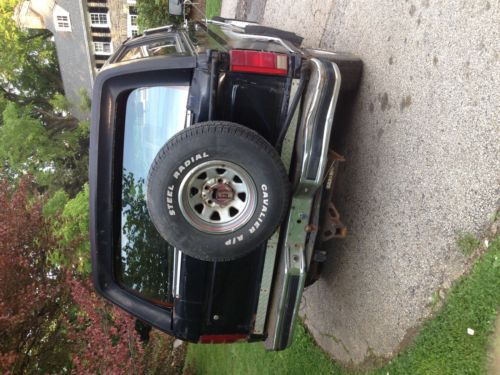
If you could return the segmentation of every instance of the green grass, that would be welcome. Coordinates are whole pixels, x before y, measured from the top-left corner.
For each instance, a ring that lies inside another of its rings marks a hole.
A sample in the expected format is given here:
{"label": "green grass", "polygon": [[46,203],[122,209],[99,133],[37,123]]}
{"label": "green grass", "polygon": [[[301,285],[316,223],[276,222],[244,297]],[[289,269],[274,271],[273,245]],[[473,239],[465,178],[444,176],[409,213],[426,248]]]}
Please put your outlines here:
{"label": "green grass", "polygon": [[262,343],[242,344],[223,344],[215,345],[189,344],[185,367],[189,374],[216,374],[220,375],[227,374],[307,374],[343,374],[340,367],[328,359],[327,355],[318,347],[314,343],[312,339],[300,323],[296,330],[293,344],[289,349],[279,352],[266,352]]}
{"label": "green grass", "polygon": [[[474,266],[471,274],[461,279],[451,290],[445,301],[443,308],[436,317],[426,322],[412,346],[395,359],[387,366],[375,373],[384,375],[388,372],[392,374],[481,374],[485,373],[488,344],[488,340],[492,332],[496,315],[500,306],[500,235],[491,243],[488,251]],[[467,334],[467,328],[471,328],[475,331],[473,337]]]}
{"label": "green grass", "polygon": [[460,248],[464,255],[468,256],[472,254],[480,245],[480,241],[473,235],[469,233],[462,233],[459,237],[458,241],[457,241],[459,248]]}
{"label": "green grass", "polygon": [[207,18],[210,19],[214,16],[218,16],[220,13],[221,6],[222,0],[207,0],[206,2],[205,13]]}
{"label": "green grass", "polygon": [[[434,318],[427,321],[411,346],[382,368],[368,373],[372,374],[423,374],[427,375],[466,374],[482,374],[486,372],[487,350],[496,315],[500,306],[500,235],[490,245],[488,252],[477,261],[471,273],[457,282],[446,298],[443,307]],[[189,345],[186,360],[186,371],[191,374],[346,374],[350,373],[333,362],[317,347],[302,325],[298,325],[292,347],[282,352],[266,352],[261,343],[249,344],[214,345]],[[467,335],[467,328],[471,328],[475,331],[473,336]]]}
{"label": "green grass", "polygon": [[493,334],[490,352],[491,359],[490,364],[490,374],[500,374],[500,315],[497,317],[495,333]]}

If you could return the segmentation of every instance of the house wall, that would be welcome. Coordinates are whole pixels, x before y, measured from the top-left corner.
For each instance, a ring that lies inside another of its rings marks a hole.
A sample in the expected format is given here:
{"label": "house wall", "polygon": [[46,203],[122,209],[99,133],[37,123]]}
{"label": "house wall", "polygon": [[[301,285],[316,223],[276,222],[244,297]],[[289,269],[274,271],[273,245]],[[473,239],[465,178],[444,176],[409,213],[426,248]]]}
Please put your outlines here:
{"label": "house wall", "polygon": [[[71,112],[80,119],[85,119],[87,115],[79,109],[82,99],[82,90],[90,95],[95,75],[97,71],[111,55],[131,34],[129,14],[136,14],[135,7],[135,0],[25,0],[17,11],[17,21],[22,27],[37,28],[46,28],[54,34],[54,39],[66,97],[72,104]],[[67,23],[58,22],[56,18],[57,14],[70,17]],[[99,22],[92,22],[91,13],[98,14]],[[69,24],[70,28],[65,29],[60,27]]]}
{"label": "house wall", "polygon": [[[114,52],[129,36],[129,14],[135,14],[135,0],[89,0],[87,3],[87,17],[90,27],[91,50],[95,61],[95,68],[99,69],[107,59],[110,53]],[[92,26],[90,13],[108,14],[108,22],[107,27]],[[95,42],[100,43],[111,43],[111,51],[106,54],[95,51]]]}
{"label": "house wall", "polygon": [[57,6],[61,7],[69,13],[71,27],[71,31],[58,31],[55,26],[53,15],[45,15],[45,27],[50,30],[54,35],[58,59],[62,77],[65,94],[72,105],[71,111],[73,115],[82,120],[87,118],[87,114],[84,113],[79,109],[82,99],[81,93],[84,89],[89,95],[91,92],[95,73],[92,67],[93,64],[89,50],[88,34],[81,1],[73,0],[57,0]]}

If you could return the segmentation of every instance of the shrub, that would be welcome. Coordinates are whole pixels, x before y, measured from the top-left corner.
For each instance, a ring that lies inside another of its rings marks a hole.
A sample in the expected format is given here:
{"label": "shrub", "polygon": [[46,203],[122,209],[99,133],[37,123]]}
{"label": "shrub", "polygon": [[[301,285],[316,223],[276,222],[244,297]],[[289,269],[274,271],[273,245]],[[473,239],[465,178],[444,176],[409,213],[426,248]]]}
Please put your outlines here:
{"label": "shrub", "polygon": [[171,24],[182,24],[183,18],[179,16],[171,16],[168,12],[168,0],[137,0],[137,6],[138,18],[137,20],[139,29],[142,31],[149,28],[159,27]]}

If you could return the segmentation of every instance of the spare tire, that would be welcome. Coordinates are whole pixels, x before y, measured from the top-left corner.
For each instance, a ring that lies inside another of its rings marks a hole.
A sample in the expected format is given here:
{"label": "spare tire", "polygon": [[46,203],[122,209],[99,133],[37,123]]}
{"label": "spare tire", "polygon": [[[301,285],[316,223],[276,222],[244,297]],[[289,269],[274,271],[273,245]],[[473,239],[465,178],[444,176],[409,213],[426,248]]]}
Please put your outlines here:
{"label": "spare tire", "polygon": [[271,236],[284,217],[288,207],[290,188],[286,171],[276,150],[262,137],[252,130],[237,124],[225,122],[206,122],[182,130],[167,142],[158,153],[149,171],[147,187],[147,203],[151,220],[163,238],[186,254],[198,259],[210,261],[223,261],[236,259],[249,253]]}

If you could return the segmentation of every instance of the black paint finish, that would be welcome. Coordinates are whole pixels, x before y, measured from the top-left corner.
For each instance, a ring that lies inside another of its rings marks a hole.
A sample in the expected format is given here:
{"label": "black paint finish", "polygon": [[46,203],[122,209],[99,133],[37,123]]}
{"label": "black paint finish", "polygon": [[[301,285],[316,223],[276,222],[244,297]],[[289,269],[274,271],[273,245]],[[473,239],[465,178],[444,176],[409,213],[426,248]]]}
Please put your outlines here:
{"label": "black paint finish", "polygon": [[[216,53],[218,59],[213,59],[213,42],[210,49],[207,45],[199,55],[149,58],[114,64],[130,47],[161,39],[163,34],[159,33],[130,40],[124,44],[110,60],[110,64],[100,72],[96,80],[93,97],[90,161],[90,217],[93,276],[94,284],[99,293],[117,305],[151,325],[185,340],[197,342],[202,334],[251,334],[254,323],[265,253],[265,244],[243,258],[229,262],[205,262],[183,255],[178,293],[174,298],[172,307],[159,306],[136,295],[121,286],[117,277],[120,239],[121,155],[123,144],[124,109],[127,96],[134,88],[189,81],[191,86],[187,106],[192,111],[194,122],[206,121],[211,115],[216,120],[228,120],[253,128],[274,145],[284,123],[289,97],[291,77],[268,76],[227,72],[227,52],[221,47]],[[249,340],[261,340],[266,336],[251,336]],[[165,37],[171,37],[174,32],[164,32]],[[291,72],[297,71],[297,66],[292,66]],[[289,61],[301,62],[295,57]]]}

